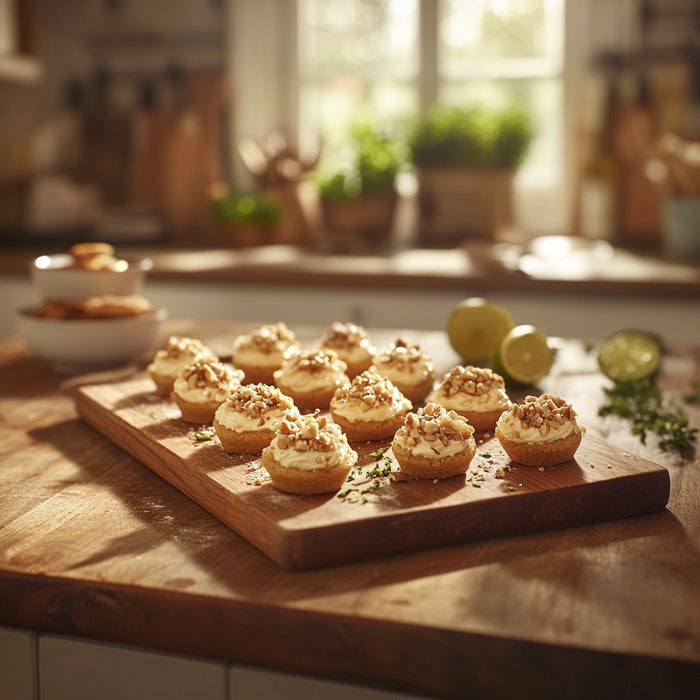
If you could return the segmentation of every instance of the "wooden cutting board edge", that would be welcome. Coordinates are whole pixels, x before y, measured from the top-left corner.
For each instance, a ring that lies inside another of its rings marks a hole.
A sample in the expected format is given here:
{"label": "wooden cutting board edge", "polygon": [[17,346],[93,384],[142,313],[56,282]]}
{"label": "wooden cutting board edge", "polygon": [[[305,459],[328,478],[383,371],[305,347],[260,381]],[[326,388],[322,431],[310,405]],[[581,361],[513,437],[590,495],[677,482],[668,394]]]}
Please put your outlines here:
{"label": "wooden cutting board edge", "polygon": [[[242,512],[255,510],[247,499],[237,499],[235,518],[231,511],[230,494],[214,480],[209,482],[206,498],[202,498],[201,485],[184,470],[178,471],[169,464],[170,451],[158,443],[145,438],[140,431],[92,397],[89,388],[76,392],[76,409],[83,420],[240,535],[283,568],[293,570],[312,569],[493,537],[536,533],[654,512],[665,508],[670,494],[670,478],[666,468],[641,458],[636,458],[641,467],[634,475],[608,480],[592,489],[586,484],[575,484],[550,491],[512,493],[505,497],[470,503],[468,510],[459,504],[421,511],[420,516],[410,512],[375,514],[367,528],[359,528],[356,520],[301,531],[261,518],[241,517]],[[635,499],[628,498],[632,487],[635,491]],[[344,542],[344,547],[337,547],[337,540]],[[381,537],[373,536],[373,532],[381,532]],[[99,420],[106,414],[110,420]]]}

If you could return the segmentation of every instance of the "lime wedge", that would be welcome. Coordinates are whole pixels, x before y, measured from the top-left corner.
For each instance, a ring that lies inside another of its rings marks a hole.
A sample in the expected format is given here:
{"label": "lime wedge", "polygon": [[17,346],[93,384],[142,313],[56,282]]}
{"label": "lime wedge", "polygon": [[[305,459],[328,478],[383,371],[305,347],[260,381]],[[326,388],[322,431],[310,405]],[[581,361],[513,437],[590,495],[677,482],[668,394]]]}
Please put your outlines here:
{"label": "lime wedge", "polygon": [[661,344],[656,336],[648,332],[636,330],[622,330],[606,338],[599,347],[597,357],[599,366],[604,375],[617,382],[624,382],[640,380],[652,376],[657,370],[660,363],[662,352]]}
{"label": "lime wedge", "polygon": [[531,325],[520,325],[513,328],[503,340],[492,364],[494,370],[502,375],[507,384],[525,386],[533,385],[549,373],[553,363],[553,352],[549,345],[547,336]]}
{"label": "lime wedge", "polygon": [[510,315],[504,308],[481,297],[472,297],[463,300],[451,312],[447,325],[447,333],[450,344],[462,360],[474,363],[487,361],[513,326],[513,321]]}

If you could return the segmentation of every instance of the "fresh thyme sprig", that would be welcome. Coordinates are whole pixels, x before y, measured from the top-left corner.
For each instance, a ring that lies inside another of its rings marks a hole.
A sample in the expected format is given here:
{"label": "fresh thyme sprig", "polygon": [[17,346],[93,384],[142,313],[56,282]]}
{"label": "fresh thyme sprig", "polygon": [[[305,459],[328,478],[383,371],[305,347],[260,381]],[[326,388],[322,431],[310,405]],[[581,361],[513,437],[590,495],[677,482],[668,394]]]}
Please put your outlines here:
{"label": "fresh thyme sprig", "polygon": [[660,391],[656,386],[653,377],[632,382],[617,382],[612,389],[605,389],[606,401],[599,410],[599,416],[614,415],[630,421],[632,425],[632,433],[640,438],[641,444],[646,444],[647,435],[654,434],[658,437],[660,448],[665,451],[687,452],[694,448],[697,439],[698,429],[690,426],[688,417],[679,406],[665,402]]}

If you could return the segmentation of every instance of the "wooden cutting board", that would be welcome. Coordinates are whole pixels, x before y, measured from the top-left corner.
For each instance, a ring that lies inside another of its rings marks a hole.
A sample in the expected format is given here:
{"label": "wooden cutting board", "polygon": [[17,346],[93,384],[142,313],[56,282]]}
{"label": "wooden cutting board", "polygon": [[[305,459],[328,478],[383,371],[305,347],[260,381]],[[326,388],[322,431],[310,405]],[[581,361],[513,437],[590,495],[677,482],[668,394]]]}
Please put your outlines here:
{"label": "wooden cutting board", "polygon": [[[360,458],[346,489],[331,495],[301,496],[282,493],[272,486],[258,459],[224,453],[217,439],[197,440],[201,427],[181,421],[179,410],[170,400],[157,395],[149,378],[142,377],[123,382],[83,386],[76,392],[76,406],[81,418],[249,541],[281,566],[290,569],[310,569],[495,536],[518,535],[643,514],[663,509],[668,501],[670,485],[668,470],[653,462],[622,451],[598,439],[585,435],[573,461],[550,468],[535,468],[511,464],[495,438],[482,439],[467,475],[437,482],[403,479],[390,450],[378,460],[369,456],[389,442],[352,444]],[[392,476],[367,476],[368,470],[392,466]]]}

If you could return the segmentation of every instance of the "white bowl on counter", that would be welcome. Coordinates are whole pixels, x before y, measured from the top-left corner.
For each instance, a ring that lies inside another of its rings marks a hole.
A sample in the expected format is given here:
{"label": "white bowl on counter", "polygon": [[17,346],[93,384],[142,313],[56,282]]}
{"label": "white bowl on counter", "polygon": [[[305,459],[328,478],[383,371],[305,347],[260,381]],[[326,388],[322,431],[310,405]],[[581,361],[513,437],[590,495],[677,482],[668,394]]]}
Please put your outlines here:
{"label": "white bowl on counter", "polygon": [[96,296],[113,295],[122,296],[140,294],[143,288],[147,274],[153,267],[152,259],[144,258],[131,260],[123,259],[123,269],[109,270],[93,270],[75,267],[73,255],[67,254],[55,254],[53,255],[41,255],[33,260],[30,269],[32,281],[41,298],[51,298],[81,300]]}
{"label": "white bowl on counter", "polygon": [[37,316],[33,309],[20,309],[17,313],[17,330],[34,353],[48,363],[57,373],[70,375],[114,369],[143,359],[148,359],[148,354],[153,351],[159,340],[161,327],[168,314],[165,309],[155,309],[139,315],[108,318],[57,319]]}

